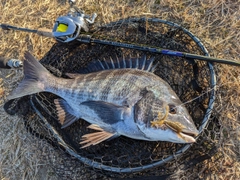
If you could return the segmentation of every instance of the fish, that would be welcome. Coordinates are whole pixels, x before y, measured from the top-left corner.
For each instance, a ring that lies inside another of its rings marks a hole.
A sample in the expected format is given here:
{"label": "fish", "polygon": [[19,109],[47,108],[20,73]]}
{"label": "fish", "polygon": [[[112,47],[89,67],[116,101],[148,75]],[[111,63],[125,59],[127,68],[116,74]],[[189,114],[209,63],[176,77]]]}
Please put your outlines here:
{"label": "fish", "polygon": [[58,120],[62,127],[65,128],[71,125],[77,120],[82,119],[91,124],[87,127],[96,131],[83,135],[80,143],[83,148],[98,144],[106,140],[110,140],[120,136],[125,136],[133,139],[149,141],[165,141],[175,143],[193,143],[197,140],[195,138],[199,133],[188,111],[174,91],[166,81],[154,74],[155,67],[154,65],[154,57],[147,59],[145,55],[135,58],[119,58],[94,62],[78,73],[65,73],[70,78],[64,78],[53,76],[30,52],[25,52],[24,56],[23,67],[24,77],[16,89],[12,91],[8,97],[9,100],[41,92],[49,92],[59,96],[54,101],[57,111]]}

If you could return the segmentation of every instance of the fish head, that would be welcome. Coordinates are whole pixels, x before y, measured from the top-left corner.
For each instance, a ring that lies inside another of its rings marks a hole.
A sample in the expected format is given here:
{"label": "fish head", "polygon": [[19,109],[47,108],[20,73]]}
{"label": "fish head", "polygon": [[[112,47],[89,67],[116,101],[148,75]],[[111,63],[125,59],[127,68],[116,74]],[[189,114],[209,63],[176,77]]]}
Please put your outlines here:
{"label": "fish head", "polygon": [[135,105],[135,111],[134,115],[135,121],[139,129],[144,135],[148,139],[152,141],[167,141],[177,143],[191,143],[195,142],[195,138],[199,133],[191,117],[186,108],[182,103],[175,93],[171,92],[172,95],[166,94],[166,96],[160,95],[162,96],[158,96],[152,91],[148,91]]}

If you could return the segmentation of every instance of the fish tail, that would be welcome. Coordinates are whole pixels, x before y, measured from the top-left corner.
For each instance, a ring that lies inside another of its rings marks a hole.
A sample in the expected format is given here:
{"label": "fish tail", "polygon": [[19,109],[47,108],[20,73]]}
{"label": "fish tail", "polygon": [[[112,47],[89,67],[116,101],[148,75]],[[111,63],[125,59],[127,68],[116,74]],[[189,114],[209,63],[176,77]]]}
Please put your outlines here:
{"label": "fish tail", "polygon": [[50,74],[45,67],[42,66],[29,52],[25,52],[24,56],[25,58],[24,62],[23,63],[24,78],[20,83],[16,89],[12,91],[10,95],[8,97],[9,100],[21,97],[28,95],[34,94],[40,92],[45,91],[45,85],[47,81],[47,77],[48,78],[53,75]]}

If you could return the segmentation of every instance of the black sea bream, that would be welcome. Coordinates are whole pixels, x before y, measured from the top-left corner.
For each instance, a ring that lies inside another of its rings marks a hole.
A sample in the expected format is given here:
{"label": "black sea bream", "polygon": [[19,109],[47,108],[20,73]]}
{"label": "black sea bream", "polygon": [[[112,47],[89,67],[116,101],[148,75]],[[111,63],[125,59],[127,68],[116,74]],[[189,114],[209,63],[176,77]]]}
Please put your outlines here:
{"label": "black sea bream", "polygon": [[67,74],[71,79],[58,78],[49,73],[30,53],[26,52],[24,64],[24,78],[17,88],[9,95],[8,99],[12,99],[40,92],[50,92],[62,98],[54,100],[58,113],[59,121],[64,129],[65,128],[81,118],[92,124],[88,127],[98,132],[83,135],[81,144],[85,147],[97,144],[105,140],[123,135],[135,139],[150,141],[167,141],[177,143],[191,143],[196,142],[194,138],[198,133],[193,121],[187,110],[182,104],[178,97],[168,84],[162,79],[153,73],[154,68],[152,67],[153,59],[147,60],[146,57],[138,58],[121,59],[111,60],[110,62],[100,61],[94,65],[95,69],[88,73],[76,74]]}

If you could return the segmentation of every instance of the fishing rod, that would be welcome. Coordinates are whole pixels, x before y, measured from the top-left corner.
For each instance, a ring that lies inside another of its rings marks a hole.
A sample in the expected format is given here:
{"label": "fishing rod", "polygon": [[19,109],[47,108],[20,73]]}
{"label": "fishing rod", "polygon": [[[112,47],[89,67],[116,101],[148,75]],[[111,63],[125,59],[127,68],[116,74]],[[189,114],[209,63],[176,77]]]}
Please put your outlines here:
{"label": "fishing rod", "polygon": [[66,16],[62,16],[58,17],[52,30],[41,28],[36,30],[8,25],[9,24],[0,24],[0,27],[5,30],[9,30],[11,29],[15,30],[28,32],[35,33],[42,36],[54,38],[60,42],[67,43],[76,40],[83,43],[93,43],[107,45],[115,46],[125,48],[134,49],[142,51],[160,54],[172,56],[182,57],[190,59],[195,59],[210,62],[222,63],[230,65],[240,66],[240,62],[234,61],[232,60],[222,59],[214,57],[205,56],[194,54],[166,49],[158,47],[150,47],[146,45],[142,44],[137,44],[125,42],[113,41],[108,40],[104,39],[97,39],[93,37],[89,31],[89,26],[94,23],[97,16],[96,12],[90,17],[89,15],[85,15],[84,12],[79,9],[74,5],[74,1],[69,1],[70,6],[70,10]]}

